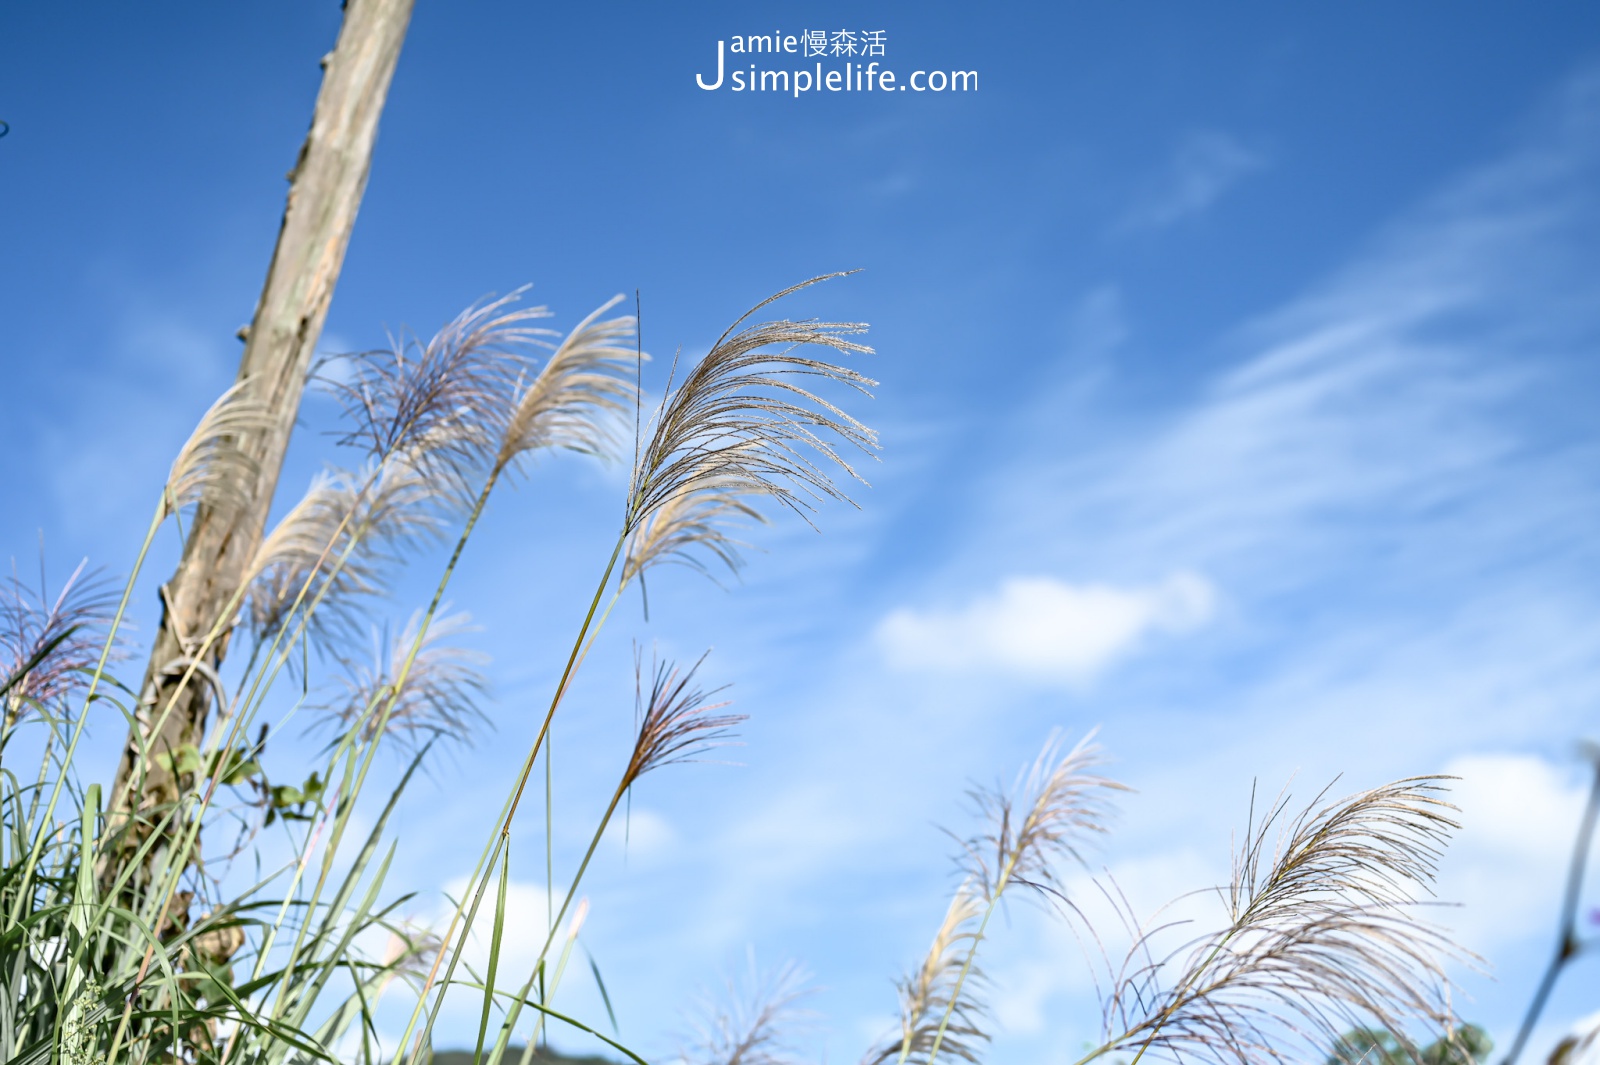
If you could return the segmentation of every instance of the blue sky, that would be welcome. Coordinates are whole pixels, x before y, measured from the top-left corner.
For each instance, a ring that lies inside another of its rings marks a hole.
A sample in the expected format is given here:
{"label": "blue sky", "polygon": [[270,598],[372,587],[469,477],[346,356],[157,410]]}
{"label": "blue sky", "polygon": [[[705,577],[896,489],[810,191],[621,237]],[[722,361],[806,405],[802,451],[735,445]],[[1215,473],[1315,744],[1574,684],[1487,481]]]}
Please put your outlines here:
{"label": "blue sky", "polygon": [[[653,583],[649,624],[632,602],[613,622],[556,734],[560,861],[570,869],[627,746],[633,640],[692,658],[751,715],[736,766],[690,765],[649,777],[634,799],[630,837],[601,855],[586,938],[613,988],[624,1038],[654,1056],[672,1052],[695,993],[746,961],[801,960],[819,985],[806,1055],[851,1060],[892,1019],[894,977],[926,948],[953,883],[943,825],[962,830],[967,783],[1010,778],[1057,726],[1075,735],[1096,725],[1130,794],[1094,862],[1146,909],[1223,878],[1253,782],[1309,796],[1337,774],[1350,790],[1411,773],[1456,772],[1465,828],[1442,873],[1448,922],[1494,974],[1463,973],[1463,1012],[1507,1039],[1551,943],[1554,900],[1584,781],[1573,741],[1595,732],[1600,693],[1600,439],[1592,417],[1600,370],[1600,12],[1594,3],[1362,6],[1054,5],[530,5],[421,3],[385,113],[371,182],[322,344],[329,352],[370,347],[400,324],[428,332],[476,298],[525,284],[568,325],[616,291],[641,290],[647,350],[699,354],[747,306],[791,282],[832,269],[864,271],[801,295],[788,313],[870,321],[878,397],[862,410],[885,444],[859,504],[760,530],[744,580],[725,591],[687,573]],[[30,567],[41,529],[57,575],[81,558],[125,570],[173,451],[232,373],[279,221],[285,184],[339,20],[337,4],[97,7],[87,20],[42,5],[0,14],[0,203],[4,203],[0,546]],[[554,459],[494,504],[451,593],[491,660],[493,734],[439,761],[407,805],[396,885],[434,894],[468,872],[559,666],[558,650],[605,558],[625,478],[620,470]],[[700,91],[720,39],[821,27],[884,28],[889,68],[978,70],[978,92],[790,95]],[[1021,906],[990,944],[998,1063],[1070,1061],[1099,1018],[1072,939]],[[311,398],[283,480],[286,501],[328,459],[334,406]],[[530,823],[516,842],[525,928],[542,921],[540,835]],[[1541,1041],[1596,1008],[1592,959],[1557,994]],[[403,622],[432,581],[422,561],[400,574],[385,616]],[[601,1017],[591,988],[574,982],[564,1005]],[[157,623],[154,581],[138,597],[141,632]],[[169,535],[149,572],[164,577],[177,555]],[[118,734],[108,726],[94,736],[109,769]]]}

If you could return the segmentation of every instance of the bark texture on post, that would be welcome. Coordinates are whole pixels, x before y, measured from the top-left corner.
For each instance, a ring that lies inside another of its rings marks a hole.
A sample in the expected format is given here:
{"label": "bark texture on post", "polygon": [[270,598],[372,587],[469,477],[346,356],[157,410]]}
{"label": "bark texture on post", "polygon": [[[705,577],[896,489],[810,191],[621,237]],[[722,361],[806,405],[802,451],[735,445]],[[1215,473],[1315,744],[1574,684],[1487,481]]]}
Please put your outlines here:
{"label": "bark texture on post", "polygon": [[[178,691],[178,681],[215,624],[238,590],[261,539],[308,371],[342,264],[368,176],[379,119],[411,15],[414,0],[349,0],[336,46],[323,60],[325,71],[309,132],[290,176],[290,189],[278,239],[238,370],[243,392],[268,412],[268,427],[236,443],[255,464],[254,482],[242,495],[249,501],[242,506],[199,505],[178,568],[164,590],[164,612],[141,689],[137,725],[122,756],[113,792],[125,812],[172,802],[195,782],[181,779],[155,761],[156,756],[202,740],[212,694],[203,667]],[[219,666],[228,646],[226,633],[205,653],[203,665]]]}

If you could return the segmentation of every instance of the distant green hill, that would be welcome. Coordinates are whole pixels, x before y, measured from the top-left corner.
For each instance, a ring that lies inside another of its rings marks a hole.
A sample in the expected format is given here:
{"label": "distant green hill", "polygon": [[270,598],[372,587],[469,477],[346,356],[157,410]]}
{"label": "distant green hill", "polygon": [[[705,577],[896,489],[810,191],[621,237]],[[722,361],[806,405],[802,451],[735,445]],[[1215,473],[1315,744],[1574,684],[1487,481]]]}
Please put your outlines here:
{"label": "distant green hill", "polygon": [[[618,1065],[611,1060],[600,1056],[568,1056],[544,1046],[537,1050],[531,1060],[538,1065]],[[473,1050],[442,1050],[436,1052],[432,1059],[432,1065],[472,1065]],[[520,1063],[523,1047],[510,1047],[502,1058],[502,1065],[516,1065]]]}

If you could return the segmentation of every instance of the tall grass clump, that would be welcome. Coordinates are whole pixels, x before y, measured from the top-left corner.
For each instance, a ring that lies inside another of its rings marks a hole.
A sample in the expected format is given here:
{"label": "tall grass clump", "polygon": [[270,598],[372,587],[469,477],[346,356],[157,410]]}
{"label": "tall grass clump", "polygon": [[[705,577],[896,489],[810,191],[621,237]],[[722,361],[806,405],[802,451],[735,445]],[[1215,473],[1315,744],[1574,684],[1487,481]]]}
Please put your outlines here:
{"label": "tall grass clump", "polygon": [[[985,829],[963,843],[959,863],[963,878],[924,961],[901,981],[901,1030],[864,1056],[864,1065],[960,1059],[977,1063],[989,1036],[981,973],[975,963],[997,905],[1008,888],[1019,889],[1074,926],[1086,943],[1103,992],[1103,1032],[1075,1065],[1121,1056],[1130,1063],[1152,1057],[1233,1065],[1324,1059],[1354,1065],[1377,1043],[1350,1035],[1376,1032],[1405,1060],[1476,1061],[1483,1033],[1459,1025],[1452,1011],[1447,964],[1471,960],[1425,917],[1438,859],[1455,824],[1441,777],[1411,778],[1329,802],[1326,791],[1300,813],[1291,813],[1287,794],[1251,821],[1234,856],[1232,879],[1215,892],[1225,913],[1219,927],[1173,946],[1175,924],[1140,922],[1117,885],[1079,879],[1078,887],[1109,903],[1131,940],[1124,958],[1114,964],[1087,914],[1094,908],[1068,890],[1065,873],[1083,865],[1079,848],[1104,829],[1109,793],[1120,785],[1086,771],[1098,761],[1098,750],[1086,740],[1067,751],[1053,738],[1012,791],[982,790],[973,793]],[[1417,1034],[1429,1036],[1428,1058]]]}
{"label": "tall grass clump", "polygon": [[[553,720],[620,595],[659,564],[739,564],[727,519],[764,520],[764,500],[802,512],[824,498],[844,498],[833,471],[856,478],[839,448],[872,454],[875,435],[818,391],[817,382],[867,393],[866,377],[809,353],[864,354],[855,323],[738,320],[699,361],[673,363],[661,400],[645,418],[637,321],[608,301],[563,334],[547,328],[548,310],[520,305],[521,292],[472,306],[429,339],[400,333],[383,348],[354,356],[331,388],[344,403],[341,443],[361,453],[355,466],[326,470],[265,534],[222,618],[207,631],[179,633],[184,654],[163,666],[165,698],[127,687],[111,671],[125,638],[131,594],[155,537],[195,506],[237,507],[253,470],[241,442],[268,420],[236,385],[205,414],[159,489],[153,519],[120,596],[80,570],[53,599],[13,578],[0,599],[0,697],[6,710],[0,748],[4,832],[0,839],[0,1061],[242,1062],[426,1060],[438,1011],[452,990],[481,998],[478,1058],[499,1062],[523,1018],[590,1027],[547,1006],[566,968],[586,906],[578,898],[587,856],[572,880],[533,969],[511,995],[499,970],[511,832]],[[468,739],[484,725],[483,682],[473,655],[455,644],[465,616],[445,613],[445,595],[492,495],[539,455],[556,449],[633,462],[614,545],[596,553],[597,582],[529,751],[466,892],[446,929],[420,929],[400,918],[410,899],[384,886],[396,850],[389,824],[407,786],[440,743]],[[638,725],[589,856],[619,804],[642,776],[724,742],[738,721],[698,680],[701,664],[640,666]],[[396,564],[443,536],[451,546],[432,593],[395,637],[377,635],[360,649]],[[286,700],[328,738],[314,764],[268,769],[269,709]],[[127,722],[133,748],[108,789],[82,761],[82,740],[91,719]],[[218,707],[202,736],[174,749],[153,742],[186,687],[201,686]],[[398,995],[415,1003],[399,1048],[380,1046],[374,1017],[381,1001]],[[396,747],[407,767],[388,794],[364,795],[381,748]],[[488,972],[463,965],[462,948],[492,910]],[[261,835],[270,825],[289,839],[290,858],[261,869]],[[25,776],[12,766],[19,750],[39,769]],[[230,669],[212,666],[231,642]],[[357,809],[370,829],[354,836]]]}

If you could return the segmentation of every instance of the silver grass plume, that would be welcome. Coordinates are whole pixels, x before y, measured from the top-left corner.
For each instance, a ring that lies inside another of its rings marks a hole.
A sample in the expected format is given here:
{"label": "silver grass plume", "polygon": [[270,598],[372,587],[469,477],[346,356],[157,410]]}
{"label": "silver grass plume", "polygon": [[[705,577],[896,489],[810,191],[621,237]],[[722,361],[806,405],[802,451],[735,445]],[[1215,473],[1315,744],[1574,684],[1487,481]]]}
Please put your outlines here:
{"label": "silver grass plume", "polygon": [[420,987],[425,980],[429,959],[441,947],[441,938],[436,930],[424,922],[408,919],[393,923],[386,922],[382,925],[389,931],[383,954],[376,964],[384,971],[384,979],[373,996],[379,995],[397,975],[412,987]]}
{"label": "silver grass plume", "polygon": [[624,298],[618,294],[589,315],[561,341],[537,375],[520,387],[510,411],[495,462],[497,469],[509,466],[521,455],[544,448],[563,448],[601,456],[613,451],[615,440],[604,419],[629,409],[637,401],[637,389],[630,377],[635,368],[636,352],[632,343],[637,323],[633,316],[600,318]]}
{"label": "silver grass plume", "polygon": [[983,1026],[988,1012],[975,992],[986,982],[980,969],[968,961],[979,937],[976,927],[987,905],[969,883],[963,883],[957,890],[929,950],[918,969],[898,981],[901,1017],[900,1032],[882,1042],[863,1058],[863,1065],[905,1062],[921,1065],[930,1060],[936,1040],[940,1052],[975,1064],[990,1037]]}
{"label": "silver grass plume", "polygon": [[[1419,1053],[1406,1034],[1408,1023],[1420,1022],[1445,1035],[1455,1030],[1444,963],[1468,957],[1416,913],[1430,891],[1438,859],[1455,825],[1438,777],[1416,777],[1360,793],[1286,819],[1287,797],[1276,802],[1235,855],[1232,881],[1223,894],[1229,925],[1160,960],[1131,961],[1149,942],[1142,937],[1105,1007],[1109,1038],[1104,1050],[1154,1050],[1166,1056],[1244,1065],[1323,1055],[1350,1028],[1374,1027],[1392,1032],[1413,1058]],[[1169,971],[1175,982],[1162,987]]]}
{"label": "silver grass plume", "polygon": [[262,541],[248,574],[249,588],[245,617],[257,640],[269,639],[280,630],[298,598],[307,608],[325,580],[332,580],[311,618],[307,631],[318,637],[346,635],[356,622],[357,600],[383,592],[383,566],[396,561],[408,543],[433,537],[440,530],[439,510],[454,501],[404,455],[394,455],[381,465],[359,473],[326,470],[315,477],[306,493]]}
{"label": "silver grass plume", "polygon": [[1092,732],[1069,748],[1059,732],[1051,735],[1032,764],[1024,769],[1009,792],[1000,788],[974,789],[969,794],[984,825],[982,832],[961,841],[959,867],[965,876],[930,952],[918,972],[901,981],[902,1018],[900,1040],[886,1044],[866,1060],[872,1065],[891,1057],[898,1062],[930,1062],[946,1052],[973,1062],[987,1037],[979,1023],[985,1014],[977,993],[983,982],[975,959],[991,917],[1009,888],[1018,885],[1062,906],[1071,907],[1059,880],[1062,861],[1081,860],[1079,848],[1086,837],[1104,832],[1109,806],[1104,793],[1124,787],[1091,771],[1104,760]]}
{"label": "silver grass plume", "polygon": [[180,450],[171,467],[164,490],[162,516],[166,517],[202,500],[215,507],[235,507],[248,504],[258,465],[239,445],[241,439],[270,427],[271,420],[264,406],[245,391],[246,382],[240,380],[224,392],[208,409]]}
{"label": "silver grass plume", "polygon": [[694,684],[694,676],[705,659],[705,655],[685,672],[667,661],[654,664],[648,696],[644,691],[642,663],[635,659],[636,700],[639,723],[635,746],[618,790],[626,790],[645,774],[664,765],[696,760],[698,756],[715,747],[728,745],[732,728],[747,719],[746,715],[713,713],[729,705],[728,701],[709,702],[722,688],[706,691]]}
{"label": "silver grass plume", "polygon": [[0,587],[0,684],[5,686],[0,698],[8,727],[29,709],[48,708],[84,684],[96,663],[117,601],[108,581],[96,573],[85,573],[86,561],[80,563],[52,600],[48,593],[41,565],[39,589],[32,589],[14,572]]}
{"label": "silver grass plume", "polygon": [[1067,860],[1082,863],[1079,847],[1086,837],[1105,833],[1109,806],[1104,793],[1126,789],[1123,785],[1091,772],[1104,758],[1092,731],[1069,749],[1060,733],[1051,736],[1032,765],[1022,773],[1009,793],[998,788],[974,790],[968,793],[985,825],[985,831],[962,842],[961,870],[986,903],[994,903],[1011,884],[1023,886],[1068,906],[1059,877],[1061,864]]}
{"label": "silver grass plume", "polygon": [[425,634],[415,658],[397,694],[394,689],[416,637],[422,614],[417,612],[397,639],[386,639],[374,633],[373,657],[368,663],[345,659],[344,694],[325,706],[340,729],[359,728],[363,742],[376,735],[377,710],[392,697],[394,701],[384,731],[419,744],[439,736],[467,740],[484,718],[475,701],[487,690],[487,682],[477,667],[484,661],[484,655],[442,642],[472,630],[468,614],[460,613],[435,618]]}
{"label": "silver grass plume", "polygon": [[624,566],[622,580],[625,584],[658,563],[681,564],[712,577],[712,569],[707,559],[725,566],[730,572],[737,573],[744,563],[739,550],[747,545],[729,535],[729,530],[745,522],[766,523],[766,517],[742,497],[737,484],[728,485],[730,491],[722,491],[714,478],[706,478],[694,492],[685,492],[669,499],[648,516],[634,540]]}
{"label": "silver grass plume", "polygon": [[527,285],[504,297],[473,304],[424,343],[403,333],[392,338],[388,347],[353,355],[354,373],[350,381],[327,380],[326,385],[339,397],[353,426],[339,442],[363,448],[380,461],[394,454],[409,453],[426,474],[455,481],[492,460],[506,432],[516,382],[527,374],[532,350],[550,347],[554,331],[528,324],[551,315],[545,306],[510,309],[526,290]]}
{"label": "silver grass plume", "polygon": [[779,320],[745,326],[752,315],[776,300],[838,274],[811,279],[768,298],[739,318],[674,388],[671,384],[651,422],[647,440],[636,459],[625,520],[629,543],[623,569],[625,580],[642,574],[652,565],[670,559],[684,559],[698,546],[726,564],[736,562],[738,544],[723,531],[727,519],[754,515],[757,500],[768,497],[804,516],[818,500],[850,499],[833,481],[833,467],[866,484],[836,447],[835,440],[871,456],[877,445],[875,432],[811,390],[808,379],[841,384],[869,396],[873,381],[846,367],[796,353],[803,348],[824,348],[846,354],[871,352],[870,348],[845,338],[865,332],[864,323]]}
{"label": "silver grass plume", "polygon": [[798,1005],[811,991],[807,974],[797,963],[789,962],[766,974],[757,972],[752,958],[749,974],[741,981],[729,976],[721,1000],[703,996],[693,1041],[679,1056],[686,1065],[789,1065],[796,1060],[790,1043],[797,1030],[811,1021],[811,1014]]}

